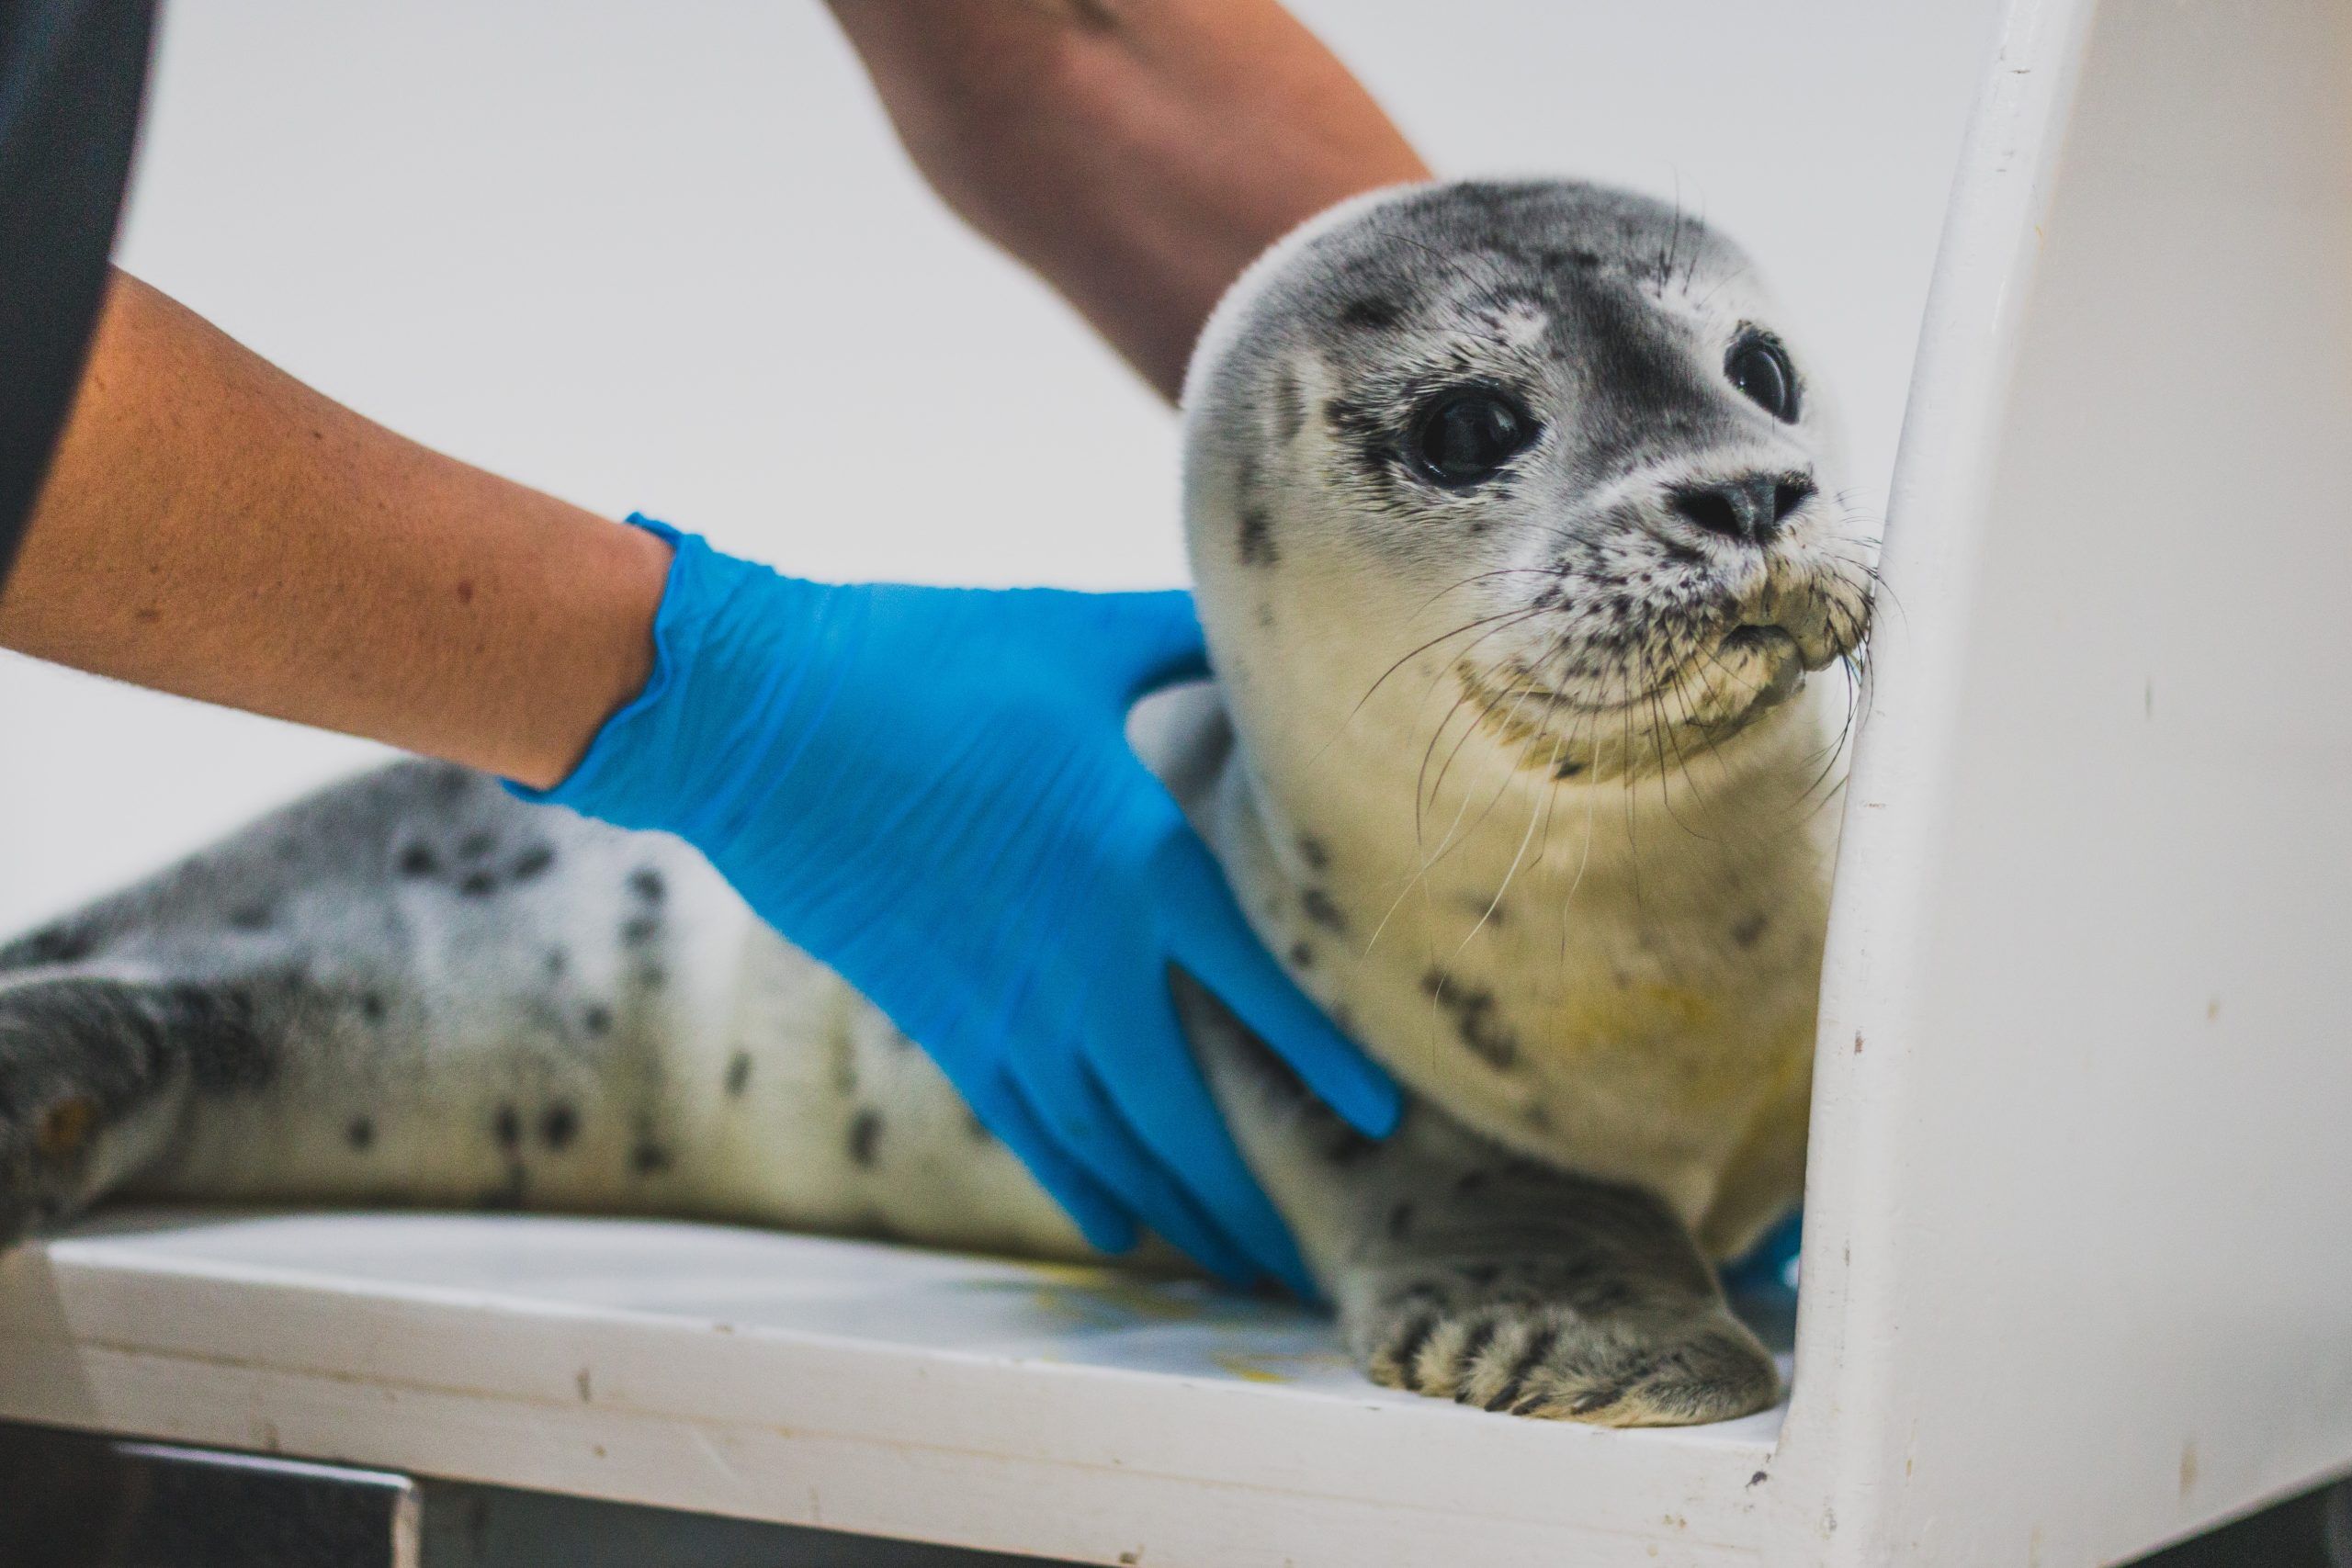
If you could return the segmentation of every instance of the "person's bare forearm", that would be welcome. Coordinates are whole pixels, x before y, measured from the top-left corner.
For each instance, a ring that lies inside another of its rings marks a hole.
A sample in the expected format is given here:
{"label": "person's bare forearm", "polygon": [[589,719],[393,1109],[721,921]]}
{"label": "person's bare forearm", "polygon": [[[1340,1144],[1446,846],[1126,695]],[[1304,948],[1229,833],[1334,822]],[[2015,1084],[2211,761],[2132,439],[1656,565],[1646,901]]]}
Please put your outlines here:
{"label": "person's bare forearm", "polygon": [[1267,245],[1316,211],[1368,188],[1429,177],[1425,165],[1366,92],[1308,31],[1269,0],[832,0],[832,10],[863,60],[914,162],[956,210],[1050,282],[1165,396],[1175,398],[1196,333],[1225,287]]}
{"label": "person's bare forearm", "polygon": [[154,688],[364,736],[544,786],[564,775],[605,716],[644,684],[669,551],[658,540],[435,453],[388,432],[295,381],[142,283],[117,275],[68,427],[0,603],[0,646]]}

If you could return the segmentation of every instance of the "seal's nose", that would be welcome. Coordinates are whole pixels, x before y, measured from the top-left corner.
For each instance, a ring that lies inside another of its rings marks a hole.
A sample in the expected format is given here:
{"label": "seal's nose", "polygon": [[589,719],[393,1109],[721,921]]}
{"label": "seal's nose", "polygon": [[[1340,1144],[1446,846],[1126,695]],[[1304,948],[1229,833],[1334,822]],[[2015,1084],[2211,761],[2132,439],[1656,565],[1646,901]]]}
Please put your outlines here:
{"label": "seal's nose", "polygon": [[1744,542],[1758,544],[1768,541],[1793,511],[1816,492],[1811,477],[1798,473],[1770,474],[1751,473],[1723,482],[1682,487],[1671,493],[1672,509],[1704,530]]}

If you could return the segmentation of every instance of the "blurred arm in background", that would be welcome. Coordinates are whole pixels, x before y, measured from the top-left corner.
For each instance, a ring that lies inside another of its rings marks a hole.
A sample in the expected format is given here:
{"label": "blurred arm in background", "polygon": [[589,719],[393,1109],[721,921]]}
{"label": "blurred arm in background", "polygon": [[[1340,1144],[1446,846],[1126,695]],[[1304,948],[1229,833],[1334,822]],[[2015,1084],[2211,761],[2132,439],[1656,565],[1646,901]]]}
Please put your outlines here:
{"label": "blurred arm in background", "polygon": [[1161,394],[1174,400],[1197,333],[1223,290],[1261,251],[1308,217],[1364,189],[1430,177],[1427,167],[1359,83],[1300,23],[1270,0],[831,0],[831,9],[863,60],[913,161],[954,210],[1051,283]]}

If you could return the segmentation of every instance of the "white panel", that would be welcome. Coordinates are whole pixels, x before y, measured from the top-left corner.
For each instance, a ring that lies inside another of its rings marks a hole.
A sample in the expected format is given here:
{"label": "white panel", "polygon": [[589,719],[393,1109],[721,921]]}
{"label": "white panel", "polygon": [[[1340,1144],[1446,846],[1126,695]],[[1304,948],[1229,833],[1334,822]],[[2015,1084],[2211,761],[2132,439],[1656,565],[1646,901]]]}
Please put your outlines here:
{"label": "white panel", "polygon": [[2083,6],[2019,5],[2001,68],[2018,77],[1980,120],[1939,283],[1890,526],[1881,678],[1850,799],[1824,1035],[1798,1393],[1782,1471],[1825,1495],[1781,1562],[2074,1564],[2114,1561],[2352,1462],[2352,1055],[2347,1044],[2352,925],[2352,721],[2340,685],[2352,662],[2352,530],[2343,467],[2352,446],[2352,12],[2333,0],[2113,2],[2098,7],[2071,121],[2049,181],[2040,115],[2063,107]]}

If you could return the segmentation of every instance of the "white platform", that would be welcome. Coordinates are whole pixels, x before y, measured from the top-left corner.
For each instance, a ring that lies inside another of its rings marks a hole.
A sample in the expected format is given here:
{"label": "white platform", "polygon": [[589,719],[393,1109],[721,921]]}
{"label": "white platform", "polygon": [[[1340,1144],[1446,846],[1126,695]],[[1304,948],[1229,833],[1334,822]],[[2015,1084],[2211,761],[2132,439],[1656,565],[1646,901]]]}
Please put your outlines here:
{"label": "white platform", "polygon": [[0,1260],[0,1417],[396,1467],[435,1475],[1115,1564],[1359,1565],[1479,1562],[1712,1563],[1755,1559],[1780,1413],[1695,1430],[1619,1433],[1499,1417],[1372,1386],[1352,1371],[1319,1316],[1180,1283],[714,1226],[506,1216],[130,1214]]}

